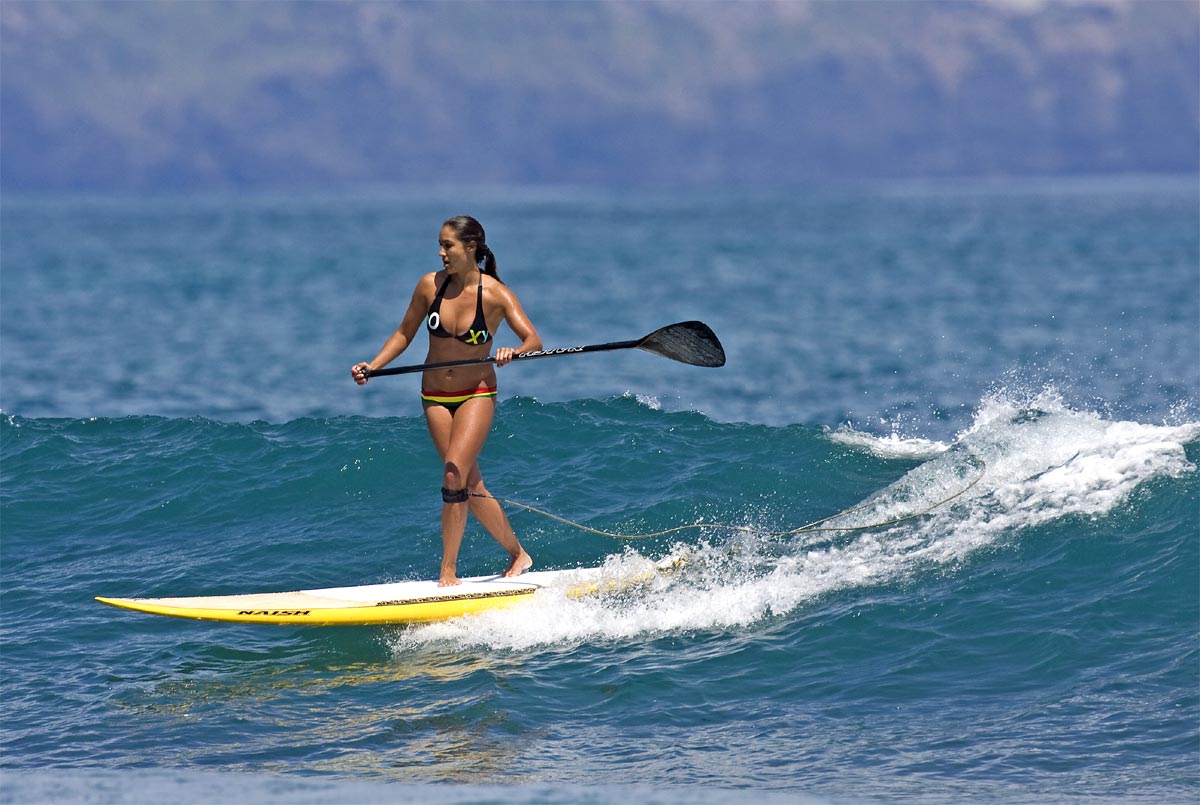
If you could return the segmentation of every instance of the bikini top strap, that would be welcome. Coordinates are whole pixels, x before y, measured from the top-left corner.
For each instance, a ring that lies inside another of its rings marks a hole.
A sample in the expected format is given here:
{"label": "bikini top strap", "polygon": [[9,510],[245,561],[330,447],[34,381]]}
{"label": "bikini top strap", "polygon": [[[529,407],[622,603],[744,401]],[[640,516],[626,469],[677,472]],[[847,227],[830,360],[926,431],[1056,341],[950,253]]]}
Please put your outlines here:
{"label": "bikini top strap", "polygon": [[437,290],[433,304],[431,305],[431,309],[440,309],[440,305],[450,281],[449,275],[448,274],[441,286]]}

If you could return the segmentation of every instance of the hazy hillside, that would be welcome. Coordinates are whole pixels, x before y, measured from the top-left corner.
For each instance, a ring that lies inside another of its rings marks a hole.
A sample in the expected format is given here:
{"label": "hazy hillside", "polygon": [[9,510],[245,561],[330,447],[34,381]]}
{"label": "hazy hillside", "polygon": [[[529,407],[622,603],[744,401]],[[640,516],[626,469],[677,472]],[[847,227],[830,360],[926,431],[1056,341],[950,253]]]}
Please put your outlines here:
{"label": "hazy hillside", "polygon": [[0,6],[0,182],[5,190],[74,189],[156,190],[457,182],[473,177],[485,182],[626,183],[787,182],[819,177],[1198,170],[1200,159],[1200,4],[1192,0],[1084,3],[996,2],[445,2],[60,2],[5,0]]}

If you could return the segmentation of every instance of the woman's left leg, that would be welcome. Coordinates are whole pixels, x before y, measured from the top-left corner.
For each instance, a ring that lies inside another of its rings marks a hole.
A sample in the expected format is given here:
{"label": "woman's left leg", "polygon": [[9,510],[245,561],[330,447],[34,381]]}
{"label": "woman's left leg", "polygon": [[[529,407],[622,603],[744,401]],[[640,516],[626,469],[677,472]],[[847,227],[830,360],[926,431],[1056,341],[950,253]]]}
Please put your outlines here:
{"label": "woman's left leg", "polygon": [[476,462],[467,484],[470,512],[510,555],[511,563],[501,575],[505,577],[513,577],[521,574],[532,566],[532,559],[521,545],[513,530],[503,509],[496,499],[492,497],[484,485]]}

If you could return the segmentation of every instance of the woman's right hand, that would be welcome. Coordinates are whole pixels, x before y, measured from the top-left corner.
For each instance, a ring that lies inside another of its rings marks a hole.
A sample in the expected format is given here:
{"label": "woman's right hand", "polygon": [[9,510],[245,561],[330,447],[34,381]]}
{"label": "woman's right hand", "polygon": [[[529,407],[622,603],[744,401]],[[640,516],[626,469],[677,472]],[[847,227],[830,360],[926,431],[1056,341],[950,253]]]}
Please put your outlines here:
{"label": "woman's right hand", "polygon": [[361,386],[367,383],[369,376],[370,367],[369,363],[361,362],[352,367],[352,376],[357,385]]}

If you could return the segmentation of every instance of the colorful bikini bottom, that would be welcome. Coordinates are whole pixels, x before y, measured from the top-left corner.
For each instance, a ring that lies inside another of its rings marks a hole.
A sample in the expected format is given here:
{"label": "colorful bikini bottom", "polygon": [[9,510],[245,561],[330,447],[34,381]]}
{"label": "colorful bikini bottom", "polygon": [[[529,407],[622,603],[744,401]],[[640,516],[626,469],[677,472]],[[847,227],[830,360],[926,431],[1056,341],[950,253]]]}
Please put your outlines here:
{"label": "colorful bikini bottom", "polygon": [[424,403],[440,405],[453,412],[457,410],[466,401],[478,398],[494,398],[497,394],[497,387],[482,387],[454,392],[446,392],[422,390],[421,398]]}

